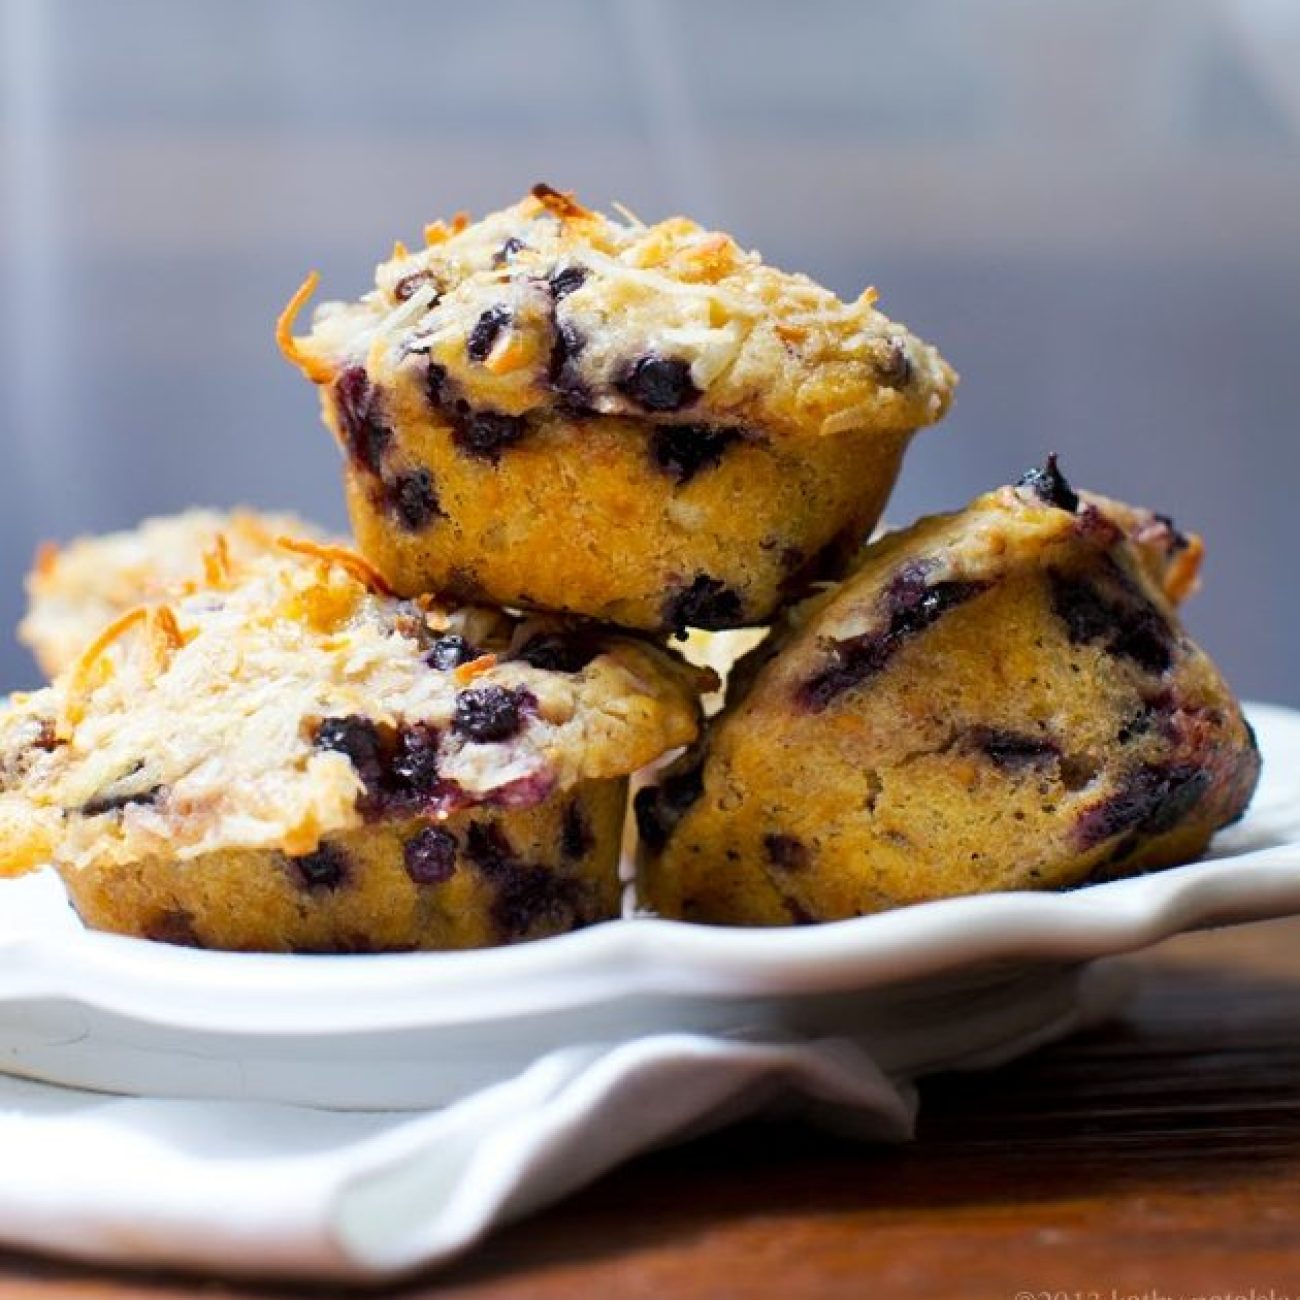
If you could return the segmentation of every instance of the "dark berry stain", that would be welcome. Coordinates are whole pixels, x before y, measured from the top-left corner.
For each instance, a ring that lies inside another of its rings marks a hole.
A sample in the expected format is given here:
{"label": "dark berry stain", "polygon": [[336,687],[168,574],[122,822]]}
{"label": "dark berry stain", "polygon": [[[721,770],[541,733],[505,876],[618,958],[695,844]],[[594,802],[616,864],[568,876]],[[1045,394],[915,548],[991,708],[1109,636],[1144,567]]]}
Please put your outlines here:
{"label": "dark berry stain", "polygon": [[1017,486],[1031,491],[1045,504],[1073,513],[1078,511],[1081,500],[1059,468],[1057,454],[1048,454],[1044,467],[1030,469],[1018,481]]}
{"label": "dark berry stain", "polygon": [[1157,675],[1166,672],[1173,662],[1173,633],[1163,616],[1113,561],[1107,560],[1095,575],[1085,576],[1050,570],[1048,574],[1053,609],[1065,625],[1070,641],[1075,644],[1095,643],[1112,655],[1129,659],[1145,670]]}
{"label": "dark berry stain", "polygon": [[799,839],[793,835],[778,833],[764,834],[763,841],[764,851],[769,862],[774,866],[784,871],[795,872],[806,869],[809,864],[810,856],[806,845]]}
{"label": "dark berry stain", "polygon": [[879,382],[889,388],[902,389],[909,384],[913,376],[913,365],[903,339],[895,337],[888,339],[884,353],[875,363],[875,370]]}
{"label": "dark berry stain", "polygon": [[293,877],[299,886],[313,892],[329,892],[337,889],[346,882],[351,865],[346,853],[336,845],[324,844],[314,852],[300,857],[291,857],[286,859]]}
{"label": "dark berry stain", "polygon": [[569,265],[553,272],[548,281],[549,289],[554,300],[558,301],[574,292],[584,284],[588,273],[584,267],[577,265]]}
{"label": "dark berry stain", "polygon": [[524,712],[534,701],[530,693],[521,688],[509,689],[494,685],[463,691],[457,698],[453,725],[456,732],[468,740],[481,743],[491,743],[504,741],[516,735],[522,726]]}
{"label": "dark berry stain", "polygon": [[429,399],[434,406],[440,409],[449,405],[452,399],[452,382],[445,367],[435,362],[429,361],[426,372],[426,386]]}
{"label": "dark berry stain", "polygon": [[511,262],[517,254],[527,247],[523,241],[514,236],[510,236],[504,242],[501,247],[493,256],[493,266],[499,268]]}
{"label": "dark berry stain", "polygon": [[725,449],[740,436],[738,430],[697,425],[660,425],[653,429],[650,436],[651,455],[657,467],[672,476],[680,485],[688,482],[702,470],[720,465]]}
{"label": "dark berry stain", "polygon": [[1211,774],[1205,768],[1189,763],[1143,765],[1128,775],[1116,793],[1085,811],[1076,825],[1075,836],[1080,848],[1087,849],[1121,834],[1156,836],[1173,829],[1191,813],[1211,783]]}
{"label": "dark berry stain", "polygon": [[521,440],[529,430],[526,418],[488,410],[474,410],[467,401],[456,395],[455,387],[444,367],[430,362],[427,373],[427,388],[430,401],[451,426],[453,439],[460,451],[497,464],[503,449]]}
{"label": "dark berry stain", "polygon": [[333,395],[338,421],[349,456],[356,465],[374,475],[379,475],[385,453],[392,440],[392,434],[380,417],[377,396],[363,367],[353,366],[344,370],[334,384]]}
{"label": "dark berry stain", "polygon": [[649,354],[634,361],[616,380],[616,386],[623,396],[643,409],[652,412],[672,412],[680,409],[696,399],[700,393],[691,379],[689,363],[682,359]]}
{"label": "dark berry stain", "polygon": [[513,864],[496,879],[496,896],[491,906],[491,913],[497,930],[506,939],[521,937],[538,927],[553,931],[571,929],[580,918],[584,893],[580,882],[557,874],[544,867],[526,864]]}
{"label": "dark berry stain", "polygon": [[977,726],[967,732],[966,739],[971,748],[989,760],[993,766],[1004,772],[1017,772],[1049,765],[1060,758],[1059,746],[1045,738],[1002,729]]}
{"label": "dark berry stain", "polygon": [[426,665],[441,671],[450,671],[479,657],[479,651],[462,636],[455,634],[447,634],[434,641],[425,658]]}
{"label": "dark berry stain", "polygon": [[518,861],[506,836],[495,823],[474,822],[468,829],[464,853],[496,891],[489,909],[496,929],[505,939],[520,938],[539,925],[551,929],[570,929],[579,918],[584,892],[580,883],[547,868]]}
{"label": "dark berry stain", "polygon": [[905,644],[936,623],[943,615],[983,593],[990,584],[982,581],[944,581],[927,585],[923,569],[913,566],[900,571],[882,596],[883,611],[888,620],[883,630],[834,643],[825,666],[801,686],[798,693],[800,702],[813,711],[823,710],[840,694],[880,673]]}
{"label": "dark berry stain", "polygon": [[468,828],[465,851],[469,860],[485,874],[491,875],[505,869],[514,859],[513,849],[499,825],[494,822],[476,822]]}
{"label": "dark berry stain", "polygon": [[580,673],[600,652],[600,640],[594,632],[581,630],[566,632],[542,632],[528,639],[513,657],[541,670],[568,673]]}
{"label": "dark berry stain", "polygon": [[664,620],[668,628],[680,633],[689,627],[713,630],[734,627],[742,621],[743,607],[740,595],[721,581],[706,574],[698,574],[690,585],[671,595],[664,606]]}
{"label": "dark berry stain", "polygon": [[467,355],[473,361],[482,363],[490,355],[502,331],[508,327],[512,320],[511,312],[505,306],[495,306],[482,313],[468,335],[466,346]]}
{"label": "dark berry stain", "polygon": [[439,732],[429,724],[417,723],[406,727],[381,729],[368,719],[357,716],[324,719],[318,726],[314,741],[317,748],[342,753],[349,759],[364,789],[357,807],[367,816],[406,815],[421,810],[438,809],[455,802],[455,786],[441,781],[438,771]]}
{"label": "dark berry stain", "polygon": [[638,792],[634,802],[634,811],[640,836],[647,846],[656,853],[663,850],[673,829],[689,809],[703,794],[702,772],[700,766],[693,766],[681,771],[670,771],[657,786],[647,787]]}
{"label": "dark berry stain", "polygon": [[402,528],[409,532],[422,531],[436,518],[443,514],[430,471],[422,468],[398,475],[386,487],[385,491],[392,510]]}
{"label": "dark berry stain", "polygon": [[578,861],[585,857],[594,847],[594,836],[590,825],[581,805],[573,800],[566,807],[563,815],[560,842],[561,855],[569,861]]}
{"label": "dark berry stain", "polygon": [[163,795],[165,787],[160,784],[144,790],[130,793],[103,794],[92,797],[79,810],[80,816],[91,817],[119,811],[131,806],[155,806]]}
{"label": "dark berry stain", "polygon": [[551,348],[548,360],[548,380],[553,391],[569,402],[580,406],[586,402],[589,396],[587,388],[578,370],[577,361],[586,344],[585,336],[571,323],[557,321],[554,328]]}
{"label": "dark berry stain", "polygon": [[445,829],[430,826],[424,828],[405,843],[403,851],[405,869],[411,880],[418,885],[430,885],[446,883],[455,874],[458,843],[455,836]]}

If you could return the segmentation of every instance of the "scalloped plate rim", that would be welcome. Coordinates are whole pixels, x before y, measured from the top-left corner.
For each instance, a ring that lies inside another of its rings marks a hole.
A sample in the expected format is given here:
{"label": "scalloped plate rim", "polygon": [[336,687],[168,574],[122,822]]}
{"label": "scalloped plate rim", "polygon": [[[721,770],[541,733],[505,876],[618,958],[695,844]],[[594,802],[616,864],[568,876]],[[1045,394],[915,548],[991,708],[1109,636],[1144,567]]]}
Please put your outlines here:
{"label": "scalloped plate rim", "polygon": [[[858,990],[944,975],[965,967],[1021,960],[1071,963],[1131,952],[1188,929],[1210,924],[1274,918],[1300,912],[1300,842],[1299,838],[1282,844],[1074,891],[997,893],[936,901],[831,924],[782,930],[732,930],[647,918],[606,923],[575,934],[510,947],[464,952],[333,957],[198,951],[77,930],[0,934],[0,1002],[53,998],[147,1024],[211,1033],[304,1036],[435,1028],[596,1006],[618,998],[766,998]],[[1286,734],[1300,751],[1300,713],[1280,705],[1250,705],[1249,714],[1262,732]],[[1282,797],[1300,802],[1299,772]]]}

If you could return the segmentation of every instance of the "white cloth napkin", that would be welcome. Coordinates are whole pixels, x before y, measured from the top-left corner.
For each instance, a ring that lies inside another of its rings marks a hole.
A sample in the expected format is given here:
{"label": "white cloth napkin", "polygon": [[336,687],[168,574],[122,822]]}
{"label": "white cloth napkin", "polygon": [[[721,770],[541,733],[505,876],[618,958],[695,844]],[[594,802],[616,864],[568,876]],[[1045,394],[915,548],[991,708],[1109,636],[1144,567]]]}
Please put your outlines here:
{"label": "white cloth napkin", "polygon": [[[11,1245],[91,1260],[339,1281],[382,1281],[454,1259],[498,1226],[553,1202],[638,1152],[762,1112],[791,1109],[858,1140],[898,1142],[911,1135],[915,1106],[910,1078],[885,1076],[864,1044],[844,1037],[796,1042],[743,1041],[692,1034],[661,1034],[612,1045],[588,1044],[547,1054],[522,1073],[439,1111],[420,1114],[335,1112],[261,1102],[120,1098],[0,1076],[0,1239]],[[1007,1038],[992,1045],[985,1029],[977,1056],[960,1023],[937,1027],[927,1046],[925,1071],[997,1063],[1108,1015],[1128,991],[1122,968],[1105,964],[1053,976],[1073,981],[1075,994],[1064,1009],[1027,1029],[1024,1013],[1007,1006]]]}

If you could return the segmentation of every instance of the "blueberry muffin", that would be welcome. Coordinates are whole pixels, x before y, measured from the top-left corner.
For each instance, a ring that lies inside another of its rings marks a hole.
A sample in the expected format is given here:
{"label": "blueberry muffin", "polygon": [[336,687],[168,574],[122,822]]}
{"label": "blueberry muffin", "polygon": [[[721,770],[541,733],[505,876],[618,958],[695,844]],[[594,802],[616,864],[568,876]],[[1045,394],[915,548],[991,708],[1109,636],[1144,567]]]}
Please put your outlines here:
{"label": "blueberry muffin", "polygon": [[47,544],[41,547],[27,580],[28,612],[19,629],[19,639],[31,649],[43,673],[52,678],[68,666],[105,626],[129,609],[186,583],[202,583],[214,565],[220,565],[222,550],[238,561],[268,551],[280,535],[318,538],[322,535],[293,514],[264,514],[242,508],[229,512],[193,509],[174,516],[147,519],[133,530],[79,539],[63,547]]}
{"label": "blueberry muffin", "polygon": [[16,699],[0,720],[0,875],[54,862],[88,925],[134,935],[225,949],[343,951],[470,947],[551,935],[619,914],[618,860],[628,774],[696,736],[701,674],[652,644],[555,617],[523,620],[485,609],[449,609],[395,598],[359,556],[338,547],[287,539],[276,552],[228,565],[203,588],[131,610],[103,632],[49,688]]}
{"label": "blueberry muffin", "polygon": [[643,893],[650,906],[668,916],[720,923],[774,925],[845,918],[937,898],[999,890],[1060,888],[1167,866],[1197,857],[1214,831],[1241,815],[1258,780],[1259,760],[1250,729],[1220,674],[1180,626],[1174,603],[1193,587],[1201,545],[1160,516],[1073,491],[1052,463],[953,515],[931,518],[873,544],[845,583],[805,602],[733,673],[727,707],[706,738],[637,798],[637,813],[645,850]]}
{"label": "blueberry muffin", "polygon": [[775,270],[728,238],[679,217],[652,226],[614,221],[540,185],[524,201],[477,223],[430,227],[425,248],[412,254],[400,245],[360,302],[321,306],[308,337],[292,338],[292,321],[316,284],[311,278],[280,320],[283,351],[321,388],[325,419],[343,449],[348,502],[359,547],[401,595],[434,591],[467,601],[572,612],[643,630],[755,626],[818,573],[832,571],[868,535],[887,498],[911,434],[944,414],[956,378],[937,352],[876,311],[874,290],[847,304],[805,277]]}

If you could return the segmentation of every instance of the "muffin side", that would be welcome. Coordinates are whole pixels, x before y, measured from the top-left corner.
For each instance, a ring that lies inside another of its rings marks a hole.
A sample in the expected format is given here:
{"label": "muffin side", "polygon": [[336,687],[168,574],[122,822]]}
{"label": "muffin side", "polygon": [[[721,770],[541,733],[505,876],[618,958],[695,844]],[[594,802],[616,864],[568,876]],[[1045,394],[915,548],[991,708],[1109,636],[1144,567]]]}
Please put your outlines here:
{"label": "muffin side", "polygon": [[279,329],[284,350],[322,390],[323,412],[344,453],[349,505],[360,546],[398,591],[437,590],[491,603],[563,609],[648,630],[755,625],[819,574],[835,572],[870,531],[887,498],[911,433],[945,412],[956,377],[937,352],[876,311],[873,291],[848,304],[804,277],[775,271],[728,238],[678,218],[649,227],[614,222],[540,186],[524,202],[467,227],[432,229],[430,246],[414,254],[402,248],[378,270],[376,289],[356,303],[323,305],[307,338],[293,339],[289,314]]}
{"label": "muffin side", "polygon": [[978,500],[963,512],[926,521],[872,545],[849,580],[806,603],[732,675],[732,698],[706,738],[637,801],[645,855],[644,891],[651,906],[667,915],[724,923],[771,925],[842,918],[936,898],[994,890],[1066,887],[1186,861],[1202,852],[1213,832],[1242,813],[1258,778],[1259,757],[1241,710],[1210,660],[1186,637],[1171,599],[1191,586],[1186,557],[1200,546],[1160,517],[1083,494],[1053,502],[1031,478]]}

